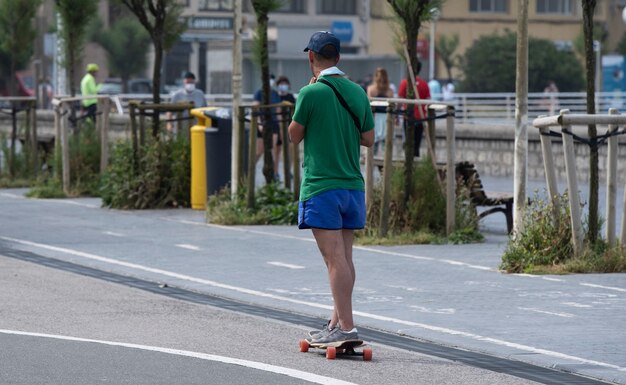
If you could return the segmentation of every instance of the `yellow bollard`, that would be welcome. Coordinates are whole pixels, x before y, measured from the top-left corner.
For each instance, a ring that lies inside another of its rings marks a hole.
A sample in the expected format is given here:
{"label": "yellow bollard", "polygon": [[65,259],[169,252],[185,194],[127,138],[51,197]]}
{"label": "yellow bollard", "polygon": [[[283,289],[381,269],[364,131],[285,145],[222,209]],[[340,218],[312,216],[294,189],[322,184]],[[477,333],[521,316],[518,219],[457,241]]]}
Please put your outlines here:
{"label": "yellow bollard", "polygon": [[192,109],[190,113],[198,119],[197,124],[190,128],[191,154],[191,203],[192,209],[203,210],[206,208],[207,196],[206,173],[205,135],[205,129],[211,126],[211,118],[206,116],[203,112],[212,110],[217,108],[212,107],[208,108],[202,108]]}

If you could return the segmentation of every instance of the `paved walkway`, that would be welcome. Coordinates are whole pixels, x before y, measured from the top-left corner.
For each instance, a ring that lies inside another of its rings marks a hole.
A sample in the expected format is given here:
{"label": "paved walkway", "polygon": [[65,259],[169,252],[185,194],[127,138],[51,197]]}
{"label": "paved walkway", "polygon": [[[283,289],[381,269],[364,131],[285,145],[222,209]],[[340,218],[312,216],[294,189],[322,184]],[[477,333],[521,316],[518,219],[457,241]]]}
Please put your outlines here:
{"label": "paved walkway", "polygon": [[[438,346],[457,346],[471,351],[580,374],[626,384],[626,336],[621,325],[626,324],[626,274],[551,276],[538,277],[500,274],[498,267],[506,242],[504,216],[495,214],[483,223],[486,234],[485,243],[468,245],[422,245],[386,247],[356,247],[355,254],[358,276],[355,291],[356,322],[365,330],[383,330],[413,337],[420,341],[432,341]],[[1,190],[0,195],[0,242],[4,250],[16,250],[147,281],[165,283],[169,286],[230,298],[257,306],[324,319],[332,307],[324,266],[309,231],[298,231],[294,226],[217,226],[204,224],[204,213],[190,210],[170,210],[124,211],[101,209],[99,199],[31,200],[23,198],[23,190]],[[489,190],[495,183],[486,178],[485,185]]]}

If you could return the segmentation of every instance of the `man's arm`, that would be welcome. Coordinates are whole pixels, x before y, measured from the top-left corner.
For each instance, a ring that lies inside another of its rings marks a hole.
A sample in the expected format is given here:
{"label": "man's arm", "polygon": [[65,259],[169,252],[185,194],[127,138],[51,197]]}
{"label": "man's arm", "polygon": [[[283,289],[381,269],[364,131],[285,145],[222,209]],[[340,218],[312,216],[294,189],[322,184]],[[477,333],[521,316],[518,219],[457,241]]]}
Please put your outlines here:
{"label": "man's arm", "polygon": [[289,126],[288,129],[289,139],[290,137],[291,142],[295,144],[299,144],[302,140],[304,138],[305,128],[304,126],[295,121],[292,121]]}
{"label": "man's arm", "polygon": [[372,129],[371,130],[364,132],[363,131],[360,135],[360,144],[363,146],[368,147],[372,147],[374,143],[375,139],[375,131],[376,130]]}

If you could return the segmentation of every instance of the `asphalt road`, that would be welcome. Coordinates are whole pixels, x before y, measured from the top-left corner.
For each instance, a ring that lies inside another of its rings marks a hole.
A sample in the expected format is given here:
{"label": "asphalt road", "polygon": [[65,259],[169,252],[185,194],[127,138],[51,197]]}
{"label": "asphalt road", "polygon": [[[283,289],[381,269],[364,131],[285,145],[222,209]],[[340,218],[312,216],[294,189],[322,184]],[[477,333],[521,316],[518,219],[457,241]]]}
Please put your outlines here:
{"label": "asphalt road", "polygon": [[[362,384],[526,384],[530,377],[540,383],[599,383],[587,377],[626,384],[626,337],[622,330],[626,320],[626,274],[534,277],[502,274],[497,269],[507,236],[489,231],[486,243],[475,245],[439,245],[384,247],[359,247],[355,252],[357,275],[355,300],[356,322],[373,341],[376,329],[391,332],[392,336],[409,336],[416,346],[432,346],[417,353],[398,348],[398,340],[374,344],[374,361],[344,360],[328,362],[316,353],[298,353],[297,344],[312,319],[325,317],[332,305],[322,262],[310,233],[290,227],[223,227],[204,224],[202,213],[185,210],[164,210],[129,212],[101,209],[98,199],[42,200],[24,199],[22,190],[1,190],[0,203],[0,344],[11,347],[0,352],[0,383],[223,383],[223,378],[244,383],[335,383],[339,380]],[[266,311],[252,315],[138,289],[123,280],[115,284],[63,266],[45,267],[43,261],[59,261],[153,284],[162,283],[194,293],[231,298]],[[303,315],[295,321],[276,320],[276,312]],[[534,368],[555,368],[533,378]],[[469,352],[475,359],[458,358],[458,352]],[[487,371],[480,360],[498,364]],[[584,377],[567,377],[568,371]]]}

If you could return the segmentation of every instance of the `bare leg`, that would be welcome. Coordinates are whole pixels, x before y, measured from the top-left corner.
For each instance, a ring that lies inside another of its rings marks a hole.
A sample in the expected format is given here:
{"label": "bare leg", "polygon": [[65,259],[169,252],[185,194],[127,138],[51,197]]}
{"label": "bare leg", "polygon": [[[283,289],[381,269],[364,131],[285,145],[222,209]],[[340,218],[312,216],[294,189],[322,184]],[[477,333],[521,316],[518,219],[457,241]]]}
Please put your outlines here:
{"label": "bare leg", "polygon": [[256,143],[256,162],[258,162],[258,161],[263,154],[264,152],[264,147],[263,138],[257,138]]}
{"label": "bare leg", "polygon": [[353,230],[331,230],[313,229],[313,234],[322,255],[327,266],[331,290],[334,302],[334,310],[331,319],[331,325],[340,324],[343,330],[351,330],[354,326],[352,311],[352,294],[355,281],[355,271],[352,259],[352,252]]}

